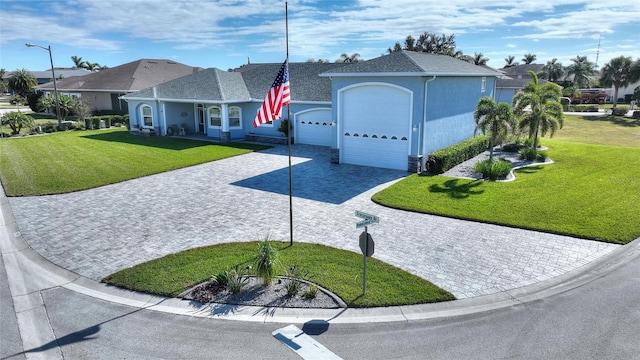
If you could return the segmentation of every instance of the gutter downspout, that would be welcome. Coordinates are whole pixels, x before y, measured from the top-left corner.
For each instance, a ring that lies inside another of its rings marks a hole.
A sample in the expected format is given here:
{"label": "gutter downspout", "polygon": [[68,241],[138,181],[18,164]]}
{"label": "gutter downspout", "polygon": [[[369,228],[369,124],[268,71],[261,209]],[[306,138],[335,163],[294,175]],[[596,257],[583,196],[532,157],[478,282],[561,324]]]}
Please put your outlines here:
{"label": "gutter downspout", "polygon": [[420,124],[418,134],[419,134],[418,153],[418,158],[422,160],[420,160],[419,172],[426,170],[425,167],[426,160],[424,157],[425,148],[424,137],[424,132],[426,127],[427,115],[427,103],[428,83],[436,79],[436,75],[433,75],[431,79],[425,79],[424,86],[423,116],[422,124]]}

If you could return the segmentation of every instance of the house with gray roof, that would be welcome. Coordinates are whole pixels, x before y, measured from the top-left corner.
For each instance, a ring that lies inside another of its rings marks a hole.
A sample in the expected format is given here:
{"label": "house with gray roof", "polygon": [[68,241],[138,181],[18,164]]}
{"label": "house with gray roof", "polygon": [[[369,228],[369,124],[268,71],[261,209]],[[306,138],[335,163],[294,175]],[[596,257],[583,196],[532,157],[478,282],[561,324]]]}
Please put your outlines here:
{"label": "house with gray roof", "polygon": [[[59,93],[73,97],[87,99],[92,106],[93,110],[110,111],[126,113],[128,109],[126,103],[119,100],[120,96],[160,84],[170,80],[200,71],[203,68],[193,67],[170,60],[156,59],[141,59],[129,63],[80,76],[65,77],[56,81],[57,88]],[[53,95],[54,85],[52,80],[35,88]]]}
{"label": "house with gray roof", "polygon": [[[479,98],[483,96],[495,97],[496,79],[503,75],[496,70],[471,64],[448,56],[403,51],[356,63],[290,63],[289,70],[291,93],[290,111],[295,143],[326,146],[331,152],[333,162],[415,171],[421,167],[424,155],[472,137],[475,129],[474,112]],[[132,128],[153,129],[158,135],[199,134],[223,142],[250,137],[277,137],[280,120],[254,128],[252,122],[279,69],[280,64],[251,64],[229,72],[211,68],[157,85],[122,97],[128,104]]]}

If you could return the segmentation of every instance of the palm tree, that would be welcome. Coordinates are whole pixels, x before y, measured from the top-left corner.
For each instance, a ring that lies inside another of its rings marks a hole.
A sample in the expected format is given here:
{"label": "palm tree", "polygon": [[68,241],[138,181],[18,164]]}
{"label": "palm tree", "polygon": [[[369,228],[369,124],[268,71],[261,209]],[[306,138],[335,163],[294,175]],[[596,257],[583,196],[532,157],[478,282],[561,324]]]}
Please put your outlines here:
{"label": "palm tree", "polygon": [[517,62],[515,62],[515,56],[511,55],[508,56],[508,57],[503,60],[505,60],[505,64],[504,68],[506,68],[519,65],[519,63]]}
{"label": "palm tree", "polygon": [[21,69],[13,72],[10,77],[8,83],[8,87],[12,90],[23,96],[27,93],[31,92],[36,85],[37,85],[37,81],[33,74],[25,69]]}
{"label": "palm tree", "polygon": [[529,53],[526,53],[522,59],[522,61],[526,64],[531,64],[536,60],[537,56],[533,54]]}
{"label": "palm tree", "polygon": [[103,67],[98,63],[86,62],[84,68],[89,71],[94,72],[98,71]]}
{"label": "palm tree", "polygon": [[557,82],[564,74],[564,68],[561,63],[557,62],[557,58],[553,58],[552,60],[547,62],[547,63],[541,70],[540,77],[548,80],[553,82]]}
{"label": "palm tree", "polygon": [[619,89],[621,87],[625,87],[639,79],[640,75],[633,71],[634,63],[631,57],[619,56],[621,57],[614,58],[602,67],[600,78],[600,83],[605,86],[614,86],[613,107],[616,107]]}
{"label": "palm tree", "polygon": [[563,127],[564,116],[560,99],[562,92],[561,87],[554,83],[548,82],[543,85],[539,85],[538,76],[532,71],[528,71],[534,80],[525,85],[522,91],[517,92],[514,96],[512,101],[515,116],[519,119],[519,125],[522,130],[528,128],[529,132],[529,138],[534,140],[534,149],[538,148],[538,135],[545,136],[548,131],[552,137],[557,129]]}
{"label": "palm tree", "polygon": [[595,64],[587,59],[587,56],[578,56],[570,60],[574,63],[570,65],[566,68],[567,75],[574,75],[574,83],[579,87],[589,87],[589,76],[595,75],[597,72],[595,69]]}
{"label": "palm tree", "polygon": [[503,141],[507,134],[514,129],[515,124],[510,105],[504,102],[497,104],[492,97],[483,96],[479,99],[474,116],[476,124],[476,133],[479,128],[484,133],[490,132],[490,148],[489,161],[493,160],[493,149],[498,143]]}
{"label": "palm tree", "polygon": [[6,73],[6,71],[4,68],[0,68],[0,93],[4,93],[6,92],[8,87],[6,81],[5,83],[4,77]]}
{"label": "palm tree", "polygon": [[486,65],[489,60],[488,58],[484,57],[483,53],[474,53],[474,55],[472,63],[473,63],[476,65]]}
{"label": "palm tree", "polygon": [[71,58],[74,63],[74,67],[79,68],[85,68],[86,66],[86,62],[84,61],[82,61],[82,57],[80,57],[73,55],[75,56],[71,56]]}
{"label": "palm tree", "polygon": [[354,53],[350,55],[347,54],[347,53],[343,53],[339,56],[341,57],[334,62],[339,63],[346,63],[357,62],[361,61],[359,53]]}

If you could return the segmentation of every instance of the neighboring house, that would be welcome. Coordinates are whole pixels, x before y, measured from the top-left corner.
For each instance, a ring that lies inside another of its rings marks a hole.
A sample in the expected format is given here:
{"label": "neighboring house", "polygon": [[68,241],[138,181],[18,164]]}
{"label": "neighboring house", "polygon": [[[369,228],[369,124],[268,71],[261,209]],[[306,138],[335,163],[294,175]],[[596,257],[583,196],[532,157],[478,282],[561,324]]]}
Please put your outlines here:
{"label": "neighboring house", "polygon": [[[61,79],[74,76],[81,76],[86,75],[92,73],[86,69],[76,68],[60,68],[54,67],[56,79]],[[36,79],[38,86],[45,83],[52,82],[52,73],[51,68],[47,70],[39,71],[29,71]],[[6,82],[10,78],[13,72],[7,72],[3,78]]]}
{"label": "neighboring house", "polygon": [[[478,99],[482,96],[494,97],[496,79],[501,76],[499,72],[447,56],[401,51],[366,61],[346,65],[342,63],[290,63],[289,68],[292,100],[290,105],[295,143],[331,146],[332,162],[397,169],[415,172],[419,167],[419,160],[424,155],[472,137],[475,129],[474,112]],[[224,142],[249,136],[281,136],[277,131],[280,121],[252,128],[254,118],[281,64],[251,64],[231,72],[211,68],[121,97],[128,102],[132,130],[139,127],[153,129],[161,136],[181,131],[200,134]]]}
{"label": "neighboring house", "polygon": [[533,80],[529,72],[529,71],[533,71],[534,73],[539,74],[544,66],[543,64],[524,64],[503,68],[498,70],[510,78],[515,79],[524,79]]}
{"label": "neighboring house", "polygon": [[[188,66],[171,60],[153,59],[143,59],[81,76],[66,77],[56,81],[59,94],[63,94],[73,97],[80,97],[89,101],[95,111],[110,111],[126,113],[128,111],[126,102],[118,100],[120,96],[152,86],[199,71],[201,68]],[[37,86],[36,89],[47,92],[52,97],[54,89],[53,81]]]}
{"label": "neighboring house", "polygon": [[[529,71],[532,71],[537,74],[541,71],[544,65],[540,64],[523,64],[504,68],[497,70],[504,74],[503,78],[498,79],[496,86],[496,93],[495,98],[496,102],[505,102],[509,104],[512,104],[512,99],[516,92],[522,89],[525,84],[533,80],[533,79]],[[547,80],[539,79],[539,84],[543,84],[547,82]]]}

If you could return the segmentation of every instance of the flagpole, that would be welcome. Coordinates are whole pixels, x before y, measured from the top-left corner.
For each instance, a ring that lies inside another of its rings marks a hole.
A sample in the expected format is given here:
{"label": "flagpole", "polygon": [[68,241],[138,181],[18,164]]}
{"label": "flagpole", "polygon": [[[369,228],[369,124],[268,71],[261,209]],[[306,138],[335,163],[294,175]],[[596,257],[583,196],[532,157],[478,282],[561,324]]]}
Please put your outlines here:
{"label": "flagpole", "polygon": [[[293,246],[293,220],[292,197],[292,166],[291,157],[292,133],[290,103],[287,106],[288,132],[287,130],[288,138],[288,144],[289,186],[289,202],[290,234],[290,246]],[[288,3],[289,2],[285,1],[285,28],[286,50],[286,57],[287,69],[289,64],[288,24]]]}

